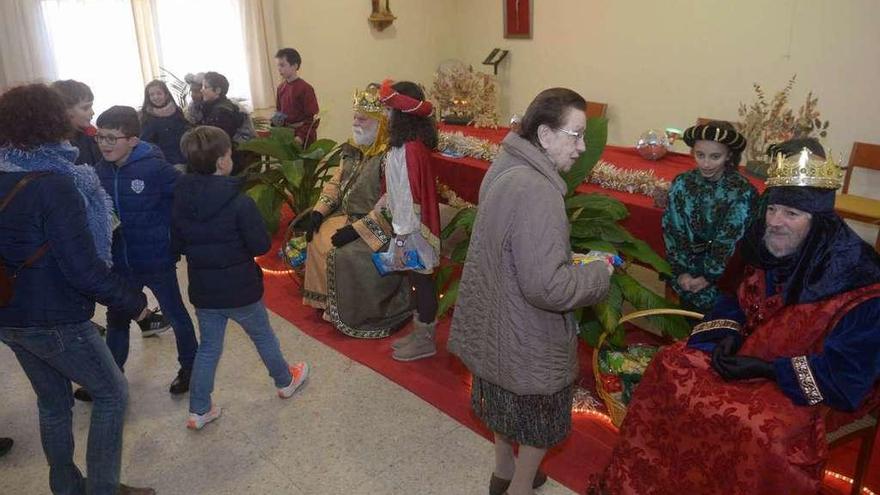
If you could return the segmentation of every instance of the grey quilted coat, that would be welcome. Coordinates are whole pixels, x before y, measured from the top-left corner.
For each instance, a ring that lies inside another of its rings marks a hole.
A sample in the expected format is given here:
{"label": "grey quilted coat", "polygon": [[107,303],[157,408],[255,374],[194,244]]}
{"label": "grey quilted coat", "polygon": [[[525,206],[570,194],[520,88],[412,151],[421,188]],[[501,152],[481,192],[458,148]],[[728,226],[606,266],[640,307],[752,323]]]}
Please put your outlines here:
{"label": "grey quilted coat", "polygon": [[481,184],[478,211],[463,272],[458,301],[455,307],[448,348],[461,359],[474,375],[519,395],[547,395],[557,392],[575,381],[578,371],[576,347],[577,330],[571,310],[594,303],[606,297],[609,285],[609,274],[601,262],[579,267],[570,263],[569,225],[564,205],[566,185],[547,156],[528,141],[510,132],[502,143],[500,151]]}

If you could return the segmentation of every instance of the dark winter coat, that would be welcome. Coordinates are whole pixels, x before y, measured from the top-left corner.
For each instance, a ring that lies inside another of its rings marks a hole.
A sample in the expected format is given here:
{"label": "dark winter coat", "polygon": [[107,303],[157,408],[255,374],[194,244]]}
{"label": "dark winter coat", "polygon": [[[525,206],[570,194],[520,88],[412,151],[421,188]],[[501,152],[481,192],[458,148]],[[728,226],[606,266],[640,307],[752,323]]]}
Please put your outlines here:
{"label": "dark winter coat", "polygon": [[181,138],[190,125],[183,115],[182,111],[179,110],[170,116],[166,117],[161,117],[150,115],[144,117],[140,139],[147,142],[154,144],[160,148],[166,160],[171,164],[181,164],[186,162],[181,151],[180,142]]}
{"label": "dark winter coat", "polygon": [[266,253],[270,249],[271,241],[261,216],[253,200],[241,192],[242,179],[224,176],[188,174],[181,178],[175,192],[173,216],[173,249],[187,258],[190,302],[198,308],[233,308],[252,304],[260,300],[263,294],[262,271],[253,258]]}
{"label": "dark winter coat", "polygon": [[113,233],[113,256],[114,270],[142,274],[158,273],[173,269],[179,257],[171,253],[170,240],[171,209],[175,183],[181,175],[163,157],[162,153],[155,145],[142,142],[135,147],[123,166],[119,167],[103,159],[95,166],[102,184],[112,198],[115,210],[121,224]]}
{"label": "dark winter coat", "polygon": [[[27,166],[16,167],[0,159],[0,170],[20,170],[13,172],[0,172],[0,198],[5,197],[28,171],[59,171],[34,180],[18,193],[0,215],[0,257],[8,273],[13,271],[48,241],[49,251],[32,265],[19,273],[14,285],[15,294],[7,307],[0,307],[0,326],[15,327],[41,327],[82,322],[91,319],[94,313],[94,301],[119,308],[134,319],[146,305],[146,299],[142,293],[126,286],[120,277],[111,273],[106,262],[99,257],[93,234],[102,231],[89,223],[85,198],[97,199],[83,184],[91,184],[100,191],[94,172],[89,167],[75,167],[72,161],[76,151],[71,148],[68,160],[62,154],[40,148],[29,153]],[[104,215],[103,221],[109,224],[109,216]]]}

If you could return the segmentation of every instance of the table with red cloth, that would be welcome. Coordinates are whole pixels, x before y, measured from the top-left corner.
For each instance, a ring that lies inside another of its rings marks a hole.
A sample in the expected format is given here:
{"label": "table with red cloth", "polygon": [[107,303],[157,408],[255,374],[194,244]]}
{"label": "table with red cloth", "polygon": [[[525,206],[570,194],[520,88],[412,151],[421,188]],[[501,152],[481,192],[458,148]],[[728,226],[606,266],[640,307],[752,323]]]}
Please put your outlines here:
{"label": "table with red cloth", "polygon": [[[663,210],[654,206],[652,198],[645,195],[607,189],[597,185],[584,182],[575,189],[579,193],[597,193],[612,197],[620,201],[628,208],[630,215],[620,224],[636,237],[646,242],[661,255],[665,254],[661,222]],[[432,156],[433,164],[440,183],[449,187],[463,199],[472,203],[477,203],[480,184],[490,164],[486,161],[472,158],[452,158],[435,151]],[[695,167],[695,160],[689,155],[671,152],[659,160],[654,161],[643,159],[633,147],[605,146],[601,159],[621,169],[632,170],[653,170],[655,177],[671,181],[678,175]],[[443,132],[458,132],[499,144],[510,130],[506,128],[493,129],[446,125],[441,124],[439,130]],[[747,174],[743,173],[759,192],[763,192],[765,185],[763,181]]]}

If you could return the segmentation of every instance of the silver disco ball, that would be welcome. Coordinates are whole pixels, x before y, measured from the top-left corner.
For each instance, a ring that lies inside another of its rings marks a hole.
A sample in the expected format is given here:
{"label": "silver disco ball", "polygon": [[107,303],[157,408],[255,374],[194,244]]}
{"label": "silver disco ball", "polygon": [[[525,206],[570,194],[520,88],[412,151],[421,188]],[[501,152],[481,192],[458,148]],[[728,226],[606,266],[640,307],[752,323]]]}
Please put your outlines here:
{"label": "silver disco ball", "polygon": [[643,158],[651,160],[658,160],[667,154],[670,143],[668,136],[665,132],[653,129],[649,129],[642,134],[639,139],[636,146],[637,151]]}

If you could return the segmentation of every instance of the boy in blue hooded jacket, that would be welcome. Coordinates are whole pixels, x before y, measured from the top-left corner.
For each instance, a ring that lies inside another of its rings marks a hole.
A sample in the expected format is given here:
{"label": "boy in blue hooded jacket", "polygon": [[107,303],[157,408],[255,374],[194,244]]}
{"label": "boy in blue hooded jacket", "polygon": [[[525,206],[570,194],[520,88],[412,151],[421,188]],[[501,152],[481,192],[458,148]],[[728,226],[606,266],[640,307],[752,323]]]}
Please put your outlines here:
{"label": "boy in blue hooded jacket", "polygon": [[[136,109],[125,106],[113,106],[98,116],[96,140],[103,158],[95,167],[103,186],[112,198],[115,212],[121,224],[114,230],[112,250],[113,271],[120,274],[136,287],[149,287],[172,325],[176,340],[180,369],[169,390],[173,395],[188,392],[192,367],[198,345],[192,321],[183,303],[176,273],[176,263],[180,258],[170,250],[171,209],[175,184],[180,174],[169,164],[156,146],[139,140],[140,125]],[[107,314],[107,344],[121,370],[128,358],[130,318],[116,308],[110,307]]]}

